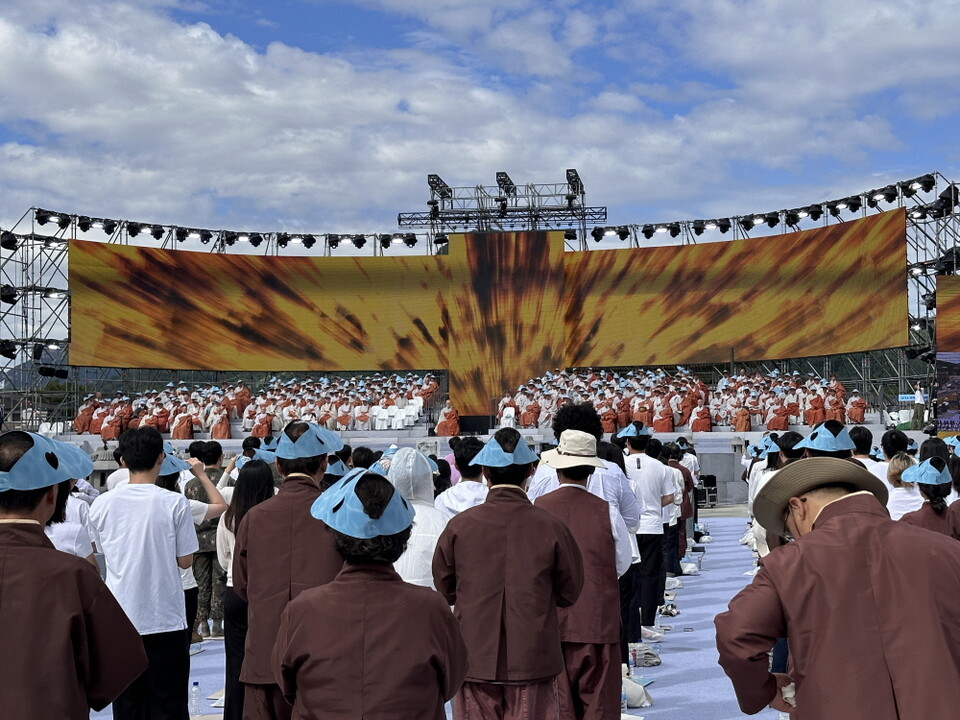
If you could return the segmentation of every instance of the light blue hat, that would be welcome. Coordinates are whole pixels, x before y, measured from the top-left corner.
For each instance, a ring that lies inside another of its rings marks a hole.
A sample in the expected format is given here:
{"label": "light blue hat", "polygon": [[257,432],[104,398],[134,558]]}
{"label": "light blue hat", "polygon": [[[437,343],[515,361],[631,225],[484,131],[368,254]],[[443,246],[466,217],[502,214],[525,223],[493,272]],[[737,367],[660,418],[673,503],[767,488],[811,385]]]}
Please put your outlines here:
{"label": "light blue hat", "polygon": [[185,471],[189,471],[191,467],[189,463],[175,456],[175,451],[171,443],[165,441],[163,444],[163,451],[165,455],[160,471],[160,475],[168,475]]}
{"label": "light blue hat", "polygon": [[275,452],[279,443],[279,438],[272,437],[269,439],[264,438],[261,442],[261,449],[273,452]]}
{"label": "light blue hat", "polygon": [[33,439],[33,446],[16,461],[10,470],[0,472],[0,493],[10,490],[19,491],[37,490],[59,484],[65,480],[82,477],[74,474],[78,469],[78,460],[75,453],[67,444],[33,433],[26,433]]}
{"label": "light blue hat", "polygon": [[856,446],[852,440],[846,427],[841,427],[836,436],[821,424],[820,424],[805,438],[796,444],[795,449],[810,449],[825,452],[836,452],[854,450]]}
{"label": "light blue hat", "polygon": [[328,429],[314,423],[310,423],[315,426],[319,436],[332,452],[337,452],[343,448],[344,444],[340,436],[336,433]]}
{"label": "light blue hat", "polygon": [[61,457],[64,471],[69,473],[69,479],[82,479],[87,477],[93,472],[94,468],[93,462],[88,454],[78,447],[67,443],[62,443],[63,447],[63,454]]}
{"label": "light blue hat", "polygon": [[276,457],[283,459],[290,459],[307,458],[330,454],[335,451],[324,440],[319,426],[314,423],[308,423],[309,427],[296,441],[292,441],[286,433],[282,433],[276,449]]}
{"label": "light blue hat", "polygon": [[770,436],[766,436],[760,446],[764,455],[768,455],[780,452],[780,448],[774,440]]}
{"label": "light blue hat", "polygon": [[395,490],[382,515],[376,519],[371,518],[365,511],[362,503],[356,492],[356,486],[360,478],[369,471],[364,468],[356,468],[348,473],[319,497],[311,506],[311,515],[325,523],[328,527],[347,536],[362,539],[371,539],[376,537],[394,535],[410,527],[415,517],[415,510],[406,500],[399,491]]}
{"label": "light blue hat", "polygon": [[955,435],[953,436],[949,436],[943,439],[946,445],[956,448],[960,442],[960,436]]}
{"label": "light blue hat", "polygon": [[538,458],[521,437],[514,452],[509,454],[503,450],[495,438],[491,438],[484,446],[482,450],[474,457],[470,464],[488,467],[506,467],[512,465],[521,465],[537,462]]}
{"label": "light blue hat", "polygon": [[933,466],[928,459],[921,463],[910,467],[903,471],[901,478],[902,482],[919,483],[930,485],[940,485],[947,484],[952,482],[952,476],[946,468],[940,472]]}
{"label": "light blue hat", "polygon": [[439,467],[437,463],[433,459],[428,456],[425,456],[432,473],[439,473]]}
{"label": "light blue hat", "polygon": [[324,474],[342,478],[344,476],[348,473],[348,469],[344,463],[338,458],[332,462],[328,463],[327,467]]}
{"label": "light blue hat", "polygon": [[919,446],[915,440],[911,438],[908,440],[907,452],[916,452],[919,450]]}
{"label": "light blue hat", "polygon": [[616,435],[616,437],[621,438],[643,436],[650,436],[651,433],[648,427],[644,425],[638,430],[635,423],[631,423],[619,431]]}

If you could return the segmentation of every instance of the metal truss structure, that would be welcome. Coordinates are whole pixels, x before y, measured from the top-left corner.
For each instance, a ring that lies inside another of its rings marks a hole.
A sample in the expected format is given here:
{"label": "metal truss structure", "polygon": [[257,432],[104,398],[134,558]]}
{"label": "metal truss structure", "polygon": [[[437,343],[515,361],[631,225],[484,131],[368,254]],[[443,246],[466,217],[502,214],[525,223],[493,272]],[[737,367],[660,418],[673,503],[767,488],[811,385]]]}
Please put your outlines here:
{"label": "metal truss structure", "polygon": [[501,232],[511,230],[527,230],[562,229],[567,231],[566,239],[571,240],[579,238],[581,250],[586,250],[587,225],[607,222],[607,207],[587,207],[585,188],[576,169],[567,169],[565,183],[516,185],[506,172],[496,173],[496,186],[449,187],[437,174],[427,175],[430,194],[427,211],[398,214],[398,226],[402,228],[427,228],[435,244],[447,232],[465,231],[476,232]]}
{"label": "metal truss structure", "polygon": [[[585,191],[576,170],[567,170],[567,183],[515,185],[506,173],[497,173],[497,187],[450,188],[436,175],[429,176],[430,196],[427,212],[398,215],[400,227],[427,229],[424,235],[410,232],[361,235],[317,235],[218,231],[74,215],[37,208],[30,209],[13,228],[0,233],[0,397],[8,427],[38,428],[41,423],[70,420],[83,395],[90,392],[135,392],[161,387],[174,378],[193,384],[242,380],[258,386],[266,382],[270,373],[176,372],[142,369],[79,368],[66,366],[66,346],[70,338],[67,250],[70,241],[93,228],[101,228],[110,243],[148,245],[173,249],[187,240],[197,240],[211,252],[278,255],[292,243],[328,256],[343,242],[360,249],[369,243],[375,256],[396,243],[421,244],[427,254],[443,253],[448,231],[483,231],[564,229],[569,250],[588,250],[587,237],[617,236],[636,249],[659,233],[670,244],[695,244],[708,232],[729,233],[730,241],[750,237],[752,233],[792,232],[812,222],[827,225],[903,206],[907,216],[905,284],[909,315],[909,347],[868,352],[755,363],[730,362],[732,366],[765,371],[835,374],[848,387],[856,386],[873,406],[885,409],[896,407],[898,394],[909,392],[916,381],[929,386],[935,378],[936,275],[960,273],[960,192],[958,185],[936,172],[842,199],[794,208],[726,218],[606,226],[607,208],[586,206]],[[695,367],[706,378],[718,378],[726,363]]]}

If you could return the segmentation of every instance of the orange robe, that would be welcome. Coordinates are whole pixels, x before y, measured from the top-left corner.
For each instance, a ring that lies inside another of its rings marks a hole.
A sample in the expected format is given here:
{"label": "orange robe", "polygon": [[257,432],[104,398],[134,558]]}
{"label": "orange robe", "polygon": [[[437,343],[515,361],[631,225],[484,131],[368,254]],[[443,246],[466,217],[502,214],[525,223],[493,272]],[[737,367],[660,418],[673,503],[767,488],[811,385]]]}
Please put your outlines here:
{"label": "orange robe", "polygon": [[437,436],[445,436],[452,437],[460,434],[459,419],[459,412],[453,409],[447,411],[445,419],[439,422],[436,429]]}
{"label": "orange robe", "polygon": [[251,432],[251,436],[261,438],[269,436],[272,430],[272,423],[275,416],[268,413],[264,418],[255,422]]}
{"label": "orange robe", "polygon": [[521,414],[520,421],[522,427],[536,427],[539,417],[541,408],[538,402],[532,402],[526,406],[525,410]]}
{"label": "orange robe", "polygon": [[178,419],[171,431],[171,439],[180,440],[193,440],[193,425],[196,419],[192,416],[187,415]]}
{"label": "orange robe", "polygon": [[88,432],[89,428],[95,408],[92,406],[81,409],[73,422],[73,426],[76,433],[81,434]]}
{"label": "orange robe", "polygon": [[848,411],[849,422],[858,424],[865,422],[865,413],[867,406],[866,402],[862,397],[857,399],[852,399]]}
{"label": "orange robe", "polygon": [[633,420],[641,422],[646,426],[652,425],[653,421],[653,412],[649,405],[644,403],[638,406],[636,411],[633,414]]}
{"label": "orange robe", "polygon": [[164,433],[168,431],[169,427],[170,413],[165,407],[157,412],[156,416],[156,427],[160,433]]}
{"label": "orange robe", "polygon": [[612,433],[616,432],[617,412],[611,408],[604,408],[600,415],[600,417],[603,433]]}
{"label": "orange robe", "polygon": [[841,423],[845,423],[845,417],[846,413],[844,404],[841,399],[835,397],[827,400],[825,414],[825,420],[835,420]]}
{"label": "orange robe", "polygon": [[630,403],[630,399],[625,398],[619,402],[617,406],[617,422],[619,427],[625,427],[631,422]]}
{"label": "orange robe", "polygon": [[785,431],[789,430],[788,423],[789,408],[785,406],[775,407],[773,411],[774,417],[770,418],[766,425],[767,429],[773,431]]}
{"label": "orange robe", "polygon": [[216,440],[221,440],[232,439],[230,420],[229,413],[221,417],[211,428],[210,438]]}
{"label": "orange robe", "polygon": [[670,433],[674,431],[674,425],[672,408],[667,404],[660,413],[653,419],[653,431],[656,433]]}
{"label": "orange robe", "polygon": [[681,402],[680,409],[680,414],[679,425],[687,425],[694,410],[697,406],[697,402],[693,394],[688,391],[688,392]]}
{"label": "orange robe", "polygon": [[733,417],[733,432],[751,432],[751,416],[750,411],[746,408],[741,407],[736,410]]}
{"label": "orange robe", "polygon": [[104,441],[112,440],[116,440],[122,432],[122,418],[118,416],[114,416],[112,419],[102,425],[100,432],[101,439]]}
{"label": "orange robe", "polygon": [[695,409],[692,414],[691,432],[710,432],[712,427],[710,413],[710,409],[705,406],[704,407]]}
{"label": "orange robe", "polygon": [[804,420],[807,425],[812,426],[824,421],[825,420],[824,403],[823,398],[818,395],[810,399],[810,408],[804,414]]}

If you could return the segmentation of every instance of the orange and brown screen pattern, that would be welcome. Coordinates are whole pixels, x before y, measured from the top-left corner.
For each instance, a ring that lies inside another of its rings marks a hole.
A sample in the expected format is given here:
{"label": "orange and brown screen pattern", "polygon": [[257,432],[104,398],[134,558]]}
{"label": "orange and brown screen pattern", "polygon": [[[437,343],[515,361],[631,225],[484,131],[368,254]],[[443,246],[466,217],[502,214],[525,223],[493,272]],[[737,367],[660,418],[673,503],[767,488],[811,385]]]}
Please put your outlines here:
{"label": "orange and brown screen pattern", "polygon": [[561,232],[498,233],[451,236],[450,255],[434,257],[320,258],[222,255],[151,249],[77,241],[70,246],[71,365],[262,371],[448,369],[452,399],[462,415],[489,414],[493,398],[528,378],[561,366],[666,364],[722,361],[771,359],[857,351],[906,345],[905,216],[898,210],[858,221],[783,236],[690,246],[565,253]]}
{"label": "orange and brown screen pattern", "polygon": [[960,276],[937,276],[936,281],[936,293],[937,305],[936,328],[937,352],[942,353],[960,353]]}

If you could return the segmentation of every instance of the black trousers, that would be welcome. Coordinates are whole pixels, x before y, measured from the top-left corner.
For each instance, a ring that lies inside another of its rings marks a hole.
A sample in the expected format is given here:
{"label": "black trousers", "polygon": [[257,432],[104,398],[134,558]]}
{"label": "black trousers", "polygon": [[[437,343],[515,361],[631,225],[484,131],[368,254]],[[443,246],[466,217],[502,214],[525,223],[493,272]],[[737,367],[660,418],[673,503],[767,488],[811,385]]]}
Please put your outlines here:
{"label": "black trousers", "polygon": [[641,626],[654,626],[656,619],[657,607],[662,604],[663,596],[663,583],[665,583],[664,560],[664,536],[660,534],[638,534],[637,539],[641,560],[639,564],[639,575],[638,579],[639,591],[638,595],[641,621]]}
{"label": "black trousers", "polygon": [[[671,573],[675,575],[682,575],[682,570],[680,566],[679,549],[679,531],[680,527],[679,523],[684,521],[678,519],[677,523],[672,526],[668,524],[664,523],[664,586],[666,573]],[[662,599],[662,590],[661,593],[661,604],[663,604]]]}
{"label": "black trousers", "polygon": [[198,609],[198,604],[199,588],[184,589],[187,628],[185,632],[188,651],[192,642],[192,637],[195,626]]}
{"label": "black trousers", "polygon": [[148,668],[115,699],[112,706],[114,720],[183,720],[188,717],[189,656],[184,644],[183,630],[167,632],[141,636],[149,663]]}
{"label": "black trousers", "polygon": [[619,579],[621,627],[621,641],[620,645],[621,661],[625,664],[628,660],[628,643],[637,642],[640,635],[639,589],[637,583],[639,564],[632,564],[627,571]]}
{"label": "black trousers", "polygon": [[224,624],[225,662],[224,720],[242,720],[243,712],[244,687],[239,678],[244,657],[244,649],[247,632],[247,602],[240,598],[231,587],[226,587],[223,604]]}

